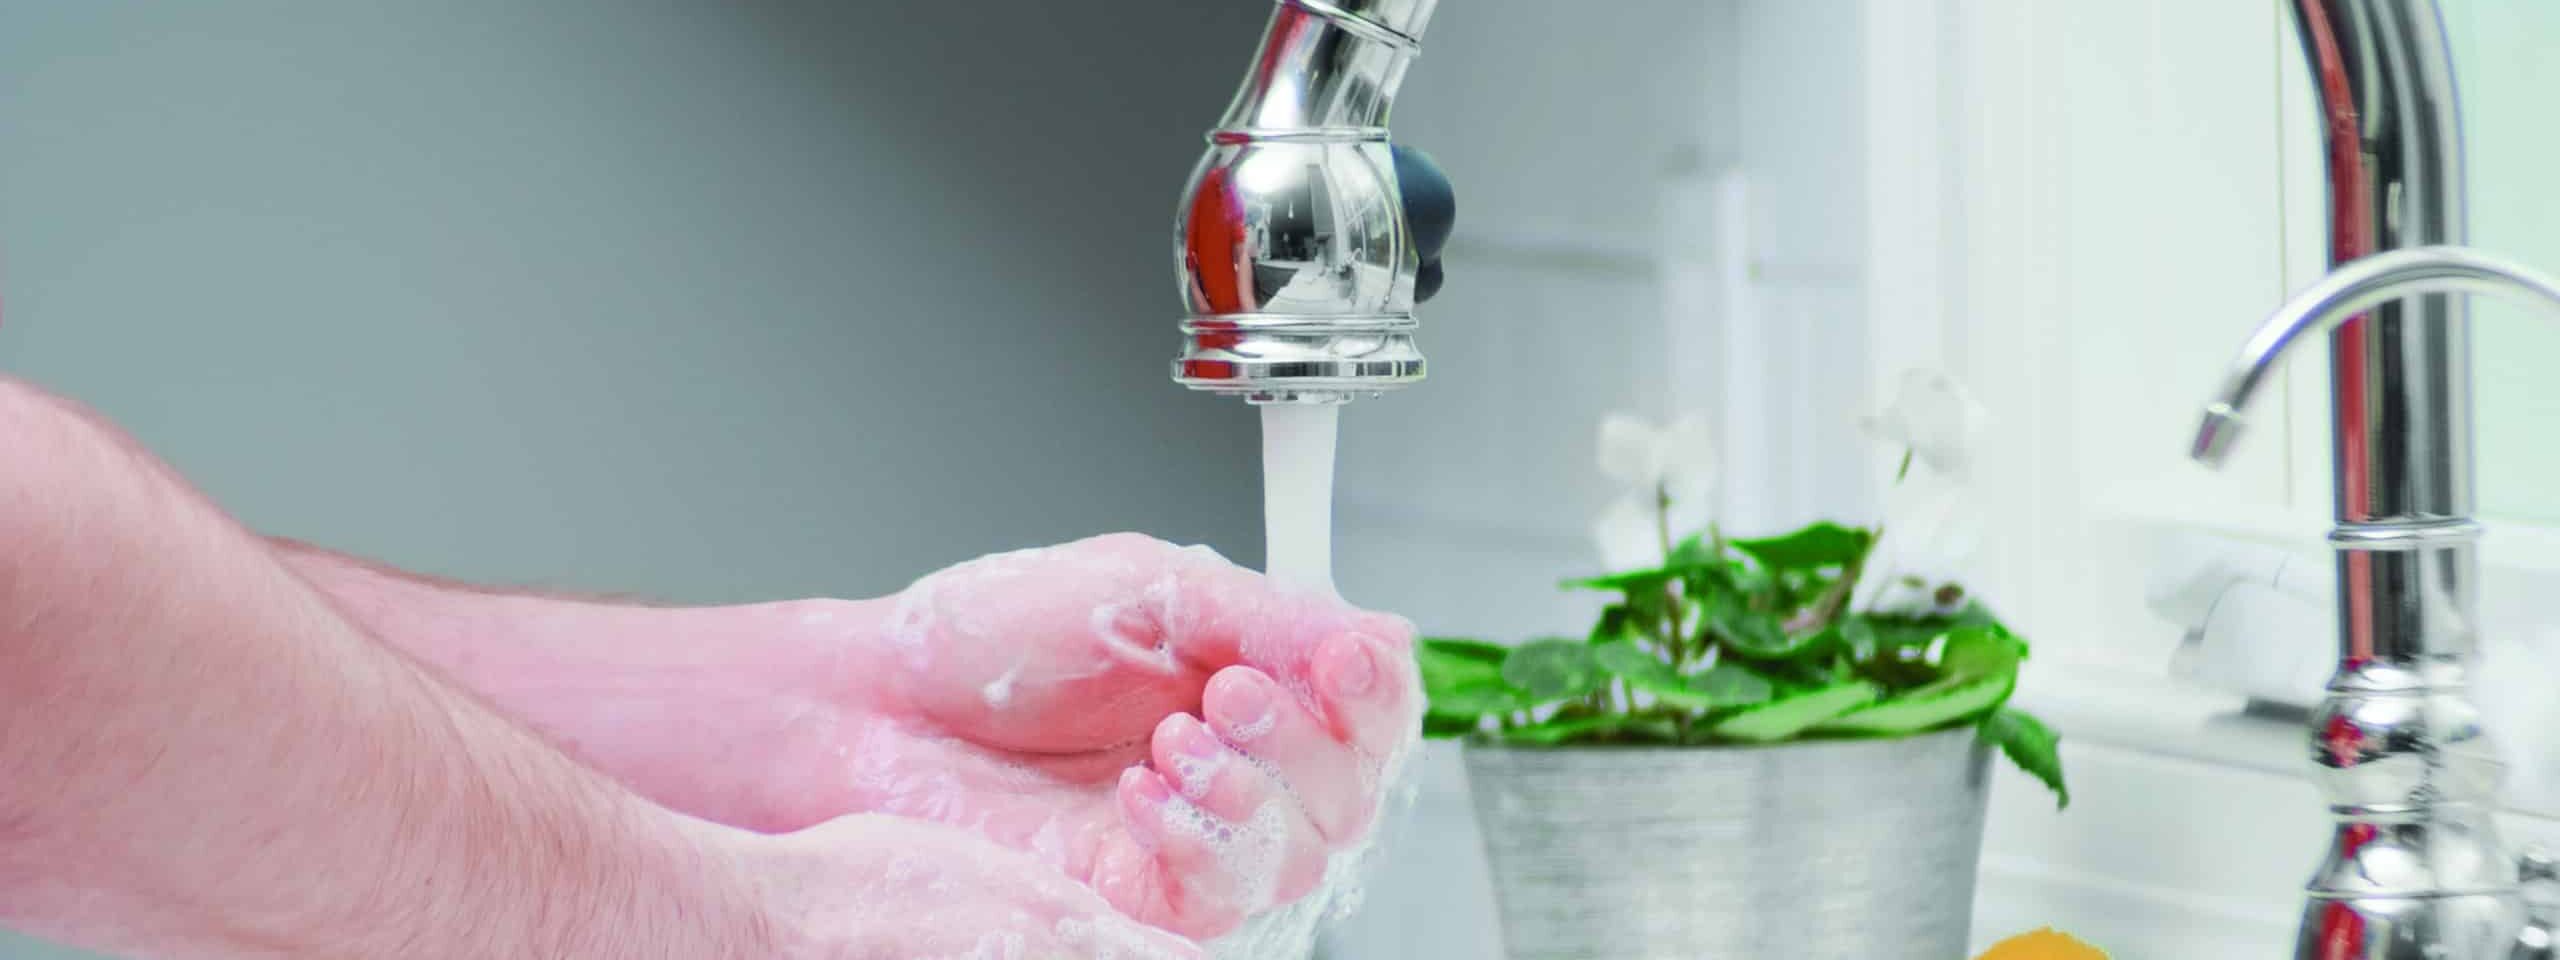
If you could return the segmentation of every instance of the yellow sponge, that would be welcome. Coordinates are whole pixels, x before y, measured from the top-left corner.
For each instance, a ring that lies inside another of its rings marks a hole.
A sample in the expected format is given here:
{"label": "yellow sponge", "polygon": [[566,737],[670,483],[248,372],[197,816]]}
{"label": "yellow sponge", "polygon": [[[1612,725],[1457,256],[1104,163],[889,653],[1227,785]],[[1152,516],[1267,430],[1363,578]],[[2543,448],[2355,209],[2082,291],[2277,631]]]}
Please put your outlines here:
{"label": "yellow sponge", "polygon": [[2109,960],[2104,952],[2067,934],[2044,928],[2001,941],[1976,960]]}

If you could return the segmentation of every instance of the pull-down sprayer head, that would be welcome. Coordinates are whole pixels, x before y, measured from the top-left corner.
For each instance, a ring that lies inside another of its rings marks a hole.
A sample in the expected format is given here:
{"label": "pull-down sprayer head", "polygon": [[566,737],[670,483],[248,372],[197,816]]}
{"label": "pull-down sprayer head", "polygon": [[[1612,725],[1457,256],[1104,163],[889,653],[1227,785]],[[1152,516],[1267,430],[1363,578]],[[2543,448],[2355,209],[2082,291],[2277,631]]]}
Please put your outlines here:
{"label": "pull-down sprayer head", "polygon": [[1178,216],[1176,251],[1189,314],[1173,378],[1187,386],[1261,403],[1334,403],[1407,385],[1422,379],[1426,363],[1413,338],[1418,252],[1402,204],[1387,132],[1390,107],[1437,0],[1281,0],[1248,75],[1190,179]]}

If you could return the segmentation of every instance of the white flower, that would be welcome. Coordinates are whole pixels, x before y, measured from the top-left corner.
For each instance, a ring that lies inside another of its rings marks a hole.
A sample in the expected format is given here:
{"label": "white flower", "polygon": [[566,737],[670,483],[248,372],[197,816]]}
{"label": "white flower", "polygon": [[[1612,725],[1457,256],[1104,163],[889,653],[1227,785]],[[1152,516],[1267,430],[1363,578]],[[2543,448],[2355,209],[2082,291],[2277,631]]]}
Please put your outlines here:
{"label": "white flower", "polygon": [[1961,384],[1942,371],[1913,369],[1901,376],[1892,401],[1882,412],[1865,419],[1864,426],[1875,438],[1909,450],[1920,467],[1897,479],[1886,494],[1882,532],[1859,590],[1861,606],[1874,611],[1903,613],[1950,612],[1939,596],[1948,585],[1968,583],[1969,562],[1980,542],[1985,522],[1968,474],[1974,455],[1974,442],[1988,415]]}
{"label": "white flower", "polygon": [[1608,569],[1621,570],[1655,567],[1663,561],[1663,520],[1658,514],[1661,498],[1669,498],[1668,531],[1675,542],[1705,527],[1715,482],[1713,442],[1704,416],[1687,415],[1663,429],[1630,414],[1610,413],[1601,422],[1597,451],[1600,470],[1620,487],[1620,495],[1596,520],[1592,534]]}
{"label": "white flower", "polygon": [[[1937,595],[1950,584],[1971,585],[1970,562],[1979,545],[1985,522],[1971,488],[1959,478],[1932,470],[1917,470],[1887,491],[1881,537],[1877,542],[1858,590],[1860,607],[1877,612],[1910,614],[1954,612]],[[1951,607],[1961,608],[1965,598],[1957,598]]]}
{"label": "white flower", "polygon": [[1863,420],[1864,429],[1878,439],[1910,450],[1920,462],[1943,474],[1961,475],[1971,463],[1974,441],[1988,415],[1961,384],[1942,371],[1915,369],[1903,373],[1891,403],[1882,411]]}

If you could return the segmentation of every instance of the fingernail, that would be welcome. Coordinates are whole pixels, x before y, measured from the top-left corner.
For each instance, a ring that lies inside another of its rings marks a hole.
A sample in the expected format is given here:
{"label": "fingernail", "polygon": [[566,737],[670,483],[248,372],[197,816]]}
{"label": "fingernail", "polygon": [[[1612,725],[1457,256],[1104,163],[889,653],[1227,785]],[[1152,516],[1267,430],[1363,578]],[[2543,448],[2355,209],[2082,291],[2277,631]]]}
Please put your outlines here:
{"label": "fingernail", "polygon": [[1331,677],[1337,696],[1356,697],[1367,693],[1375,683],[1376,668],[1369,652],[1367,641],[1355,634],[1336,638],[1330,642]]}
{"label": "fingernail", "polygon": [[1275,705],[1274,695],[1268,685],[1241,670],[1218,679],[1221,688],[1218,699],[1222,721],[1228,728],[1229,736],[1242,740],[1256,739],[1269,731],[1273,724]]}
{"label": "fingernail", "polygon": [[1175,737],[1173,746],[1178,753],[1197,761],[1212,762],[1224,759],[1227,749],[1201,721],[1181,714],[1183,718]]}
{"label": "fingernail", "polygon": [[1134,768],[1129,775],[1137,780],[1134,792],[1143,803],[1152,808],[1160,807],[1170,802],[1173,795],[1168,785],[1159,777],[1142,768]]}

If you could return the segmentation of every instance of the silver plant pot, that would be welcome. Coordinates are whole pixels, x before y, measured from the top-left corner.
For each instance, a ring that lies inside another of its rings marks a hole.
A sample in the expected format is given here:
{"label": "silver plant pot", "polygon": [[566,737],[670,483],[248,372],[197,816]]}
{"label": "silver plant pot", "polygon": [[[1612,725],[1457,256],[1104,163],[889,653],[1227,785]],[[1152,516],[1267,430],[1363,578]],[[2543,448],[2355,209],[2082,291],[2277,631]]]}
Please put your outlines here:
{"label": "silver plant pot", "polygon": [[1470,743],[1464,754],[1511,960],[1959,960],[1968,955],[1971,911],[1989,782],[1989,749],[1969,726],[1905,739],[1797,743],[1765,747],[1520,748]]}

